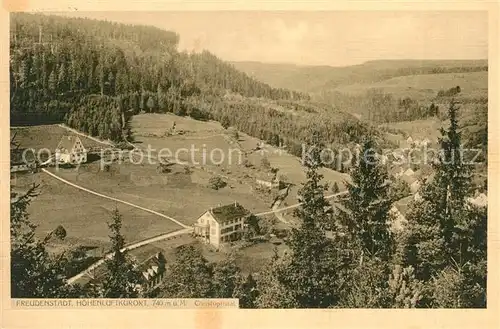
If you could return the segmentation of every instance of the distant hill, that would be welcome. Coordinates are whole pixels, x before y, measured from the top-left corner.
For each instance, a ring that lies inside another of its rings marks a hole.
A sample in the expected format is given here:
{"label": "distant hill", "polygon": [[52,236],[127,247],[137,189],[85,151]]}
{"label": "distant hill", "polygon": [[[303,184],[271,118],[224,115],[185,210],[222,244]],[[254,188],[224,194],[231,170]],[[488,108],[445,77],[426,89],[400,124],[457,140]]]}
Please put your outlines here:
{"label": "distant hill", "polygon": [[274,87],[285,88],[300,91],[318,93],[324,90],[330,90],[342,86],[360,83],[373,83],[396,77],[426,74],[457,73],[487,71],[488,67],[488,60],[376,60],[366,62],[362,64],[342,67],[322,66],[302,66],[290,64],[271,64],[256,62],[232,62],[235,68],[244,72],[253,77]]}
{"label": "distant hill", "polygon": [[414,99],[421,100],[431,99],[435,98],[439,90],[447,90],[456,86],[461,86],[461,92],[457,98],[468,98],[487,97],[488,83],[488,71],[480,71],[478,72],[452,73],[428,74],[424,74],[401,76],[371,83],[357,83],[336,87],[335,91],[352,95],[358,95],[365,94],[371,89],[376,89],[384,93],[394,95],[392,96],[398,98],[410,97]]}
{"label": "distant hill", "polygon": [[452,96],[463,104],[483,104],[487,102],[488,80],[488,60],[376,60],[357,65],[342,67],[320,66],[301,66],[289,64],[269,64],[254,62],[232,62],[233,66],[249,75],[274,87],[285,88],[309,93],[312,100],[319,102],[369,121],[388,122],[422,119],[436,115],[435,108],[431,108],[432,104],[439,105],[443,116],[451,98],[446,91],[460,86],[460,91]]}

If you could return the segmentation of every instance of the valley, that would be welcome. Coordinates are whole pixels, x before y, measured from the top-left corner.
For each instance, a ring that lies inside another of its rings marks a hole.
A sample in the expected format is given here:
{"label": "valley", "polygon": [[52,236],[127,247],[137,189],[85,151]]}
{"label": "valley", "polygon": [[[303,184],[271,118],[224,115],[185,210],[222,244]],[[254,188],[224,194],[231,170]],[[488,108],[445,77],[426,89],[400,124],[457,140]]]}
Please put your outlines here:
{"label": "valley", "polygon": [[[366,307],[372,290],[384,295],[373,299],[375,307],[401,307],[401,299],[415,307],[449,306],[435,295],[456,264],[449,261],[459,253],[463,268],[474,273],[474,305],[483,305],[486,231],[488,150],[488,60],[376,60],[343,67],[225,61],[207,50],[181,51],[178,33],[161,28],[43,14],[16,13],[12,15],[10,61],[10,164],[12,273],[20,278],[13,288],[13,297],[116,298],[239,298],[242,307]],[[477,161],[468,167],[463,149],[478,151]],[[38,273],[42,288],[32,289],[30,273]],[[374,282],[365,282],[365,273],[372,275]]]}

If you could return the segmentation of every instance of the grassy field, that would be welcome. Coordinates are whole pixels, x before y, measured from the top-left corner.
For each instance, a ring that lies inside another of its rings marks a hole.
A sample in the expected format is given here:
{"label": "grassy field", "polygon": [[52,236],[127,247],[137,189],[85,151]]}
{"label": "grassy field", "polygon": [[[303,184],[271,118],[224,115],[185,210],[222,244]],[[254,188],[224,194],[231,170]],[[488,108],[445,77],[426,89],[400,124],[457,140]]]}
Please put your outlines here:
{"label": "grassy field", "polygon": [[39,184],[38,195],[32,202],[28,209],[32,221],[38,225],[37,232],[41,238],[61,224],[66,229],[69,242],[76,242],[101,245],[109,242],[107,223],[111,218],[113,210],[117,207],[122,215],[123,224],[122,232],[127,242],[131,242],[144,239],[158,234],[170,232],[179,229],[178,225],[168,220],[135,208],[98,197],[65,184],[43,173],[25,176],[23,182],[17,179],[17,189],[26,188],[33,182]]}
{"label": "grassy field", "polygon": [[[231,133],[215,122],[203,122],[171,115],[148,114],[135,116],[132,122],[137,147],[168,148],[174,152],[180,148],[189,148],[193,145],[207,150],[218,149],[225,150],[235,149],[248,154],[248,160],[255,166],[248,168],[242,165],[237,152],[231,163],[227,158],[221,164],[213,163],[209,157],[206,164],[172,165],[169,173],[158,173],[156,164],[145,163],[135,164],[126,161],[111,164],[109,168],[105,168],[98,162],[88,163],[72,169],[53,168],[49,169],[65,179],[88,189],[163,213],[187,224],[192,224],[205,210],[219,205],[238,202],[254,213],[270,210],[271,204],[270,199],[255,190],[255,177],[264,170],[261,166],[262,154],[251,151],[260,143],[256,139],[241,133],[238,141]],[[109,240],[107,224],[114,209],[118,208],[123,217],[123,233],[128,243],[179,229],[178,225],[165,219],[132,207],[101,198],[67,185],[43,173],[20,176],[14,183],[16,190],[27,189],[32,182],[40,183],[40,194],[32,203],[29,209],[32,220],[39,225],[38,234],[43,236],[61,225],[67,230],[67,242],[91,245],[106,246]],[[283,205],[296,203],[296,194],[305,178],[300,159],[285,153],[278,153],[276,148],[266,145],[266,155],[274,167],[295,185]],[[37,148],[54,148],[66,131],[58,126],[24,127],[18,135],[23,146]],[[272,254],[273,244],[252,246],[238,261],[242,267],[262,266]],[[228,183],[227,187],[217,190],[208,187],[208,180],[215,175],[221,175]],[[324,170],[325,182],[337,181],[342,188],[341,182],[348,176],[331,170]],[[149,247],[169,250],[178,242],[183,245],[185,237],[176,242],[168,241],[156,243]],[[164,133],[175,122],[177,131],[182,130],[185,134],[165,137]],[[222,257],[206,250],[207,256]],[[85,146],[95,143],[84,138]],[[152,253],[141,247],[137,252]],[[202,152],[195,160],[202,161]]]}
{"label": "grassy field", "polygon": [[[145,148],[149,145],[156,149],[167,148],[173,153],[181,148],[191,148],[192,144],[196,148],[207,150],[206,160],[203,164],[203,157],[202,152],[196,153],[194,160],[199,163],[209,172],[220,174],[229,178],[236,188],[231,192],[238,192],[240,185],[252,185],[255,181],[255,177],[264,170],[261,166],[262,159],[266,157],[274,168],[279,169],[279,174],[285,176],[287,180],[297,186],[304,182],[306,178],[301,159],[270,145],[264,145],[262,152],[254,151],[261,141],[240,132],[238,141],[234,140],[229,131],[221,127],[219,123],[213,122],[206,123],[187,118],[180,117],[169,114],[142,114],[134,117],[132,123],[133,131],[137,135],[138,147]],[[324,182],[330,184],[337,183],[342,190],[344,181],[349,179],[349,176],[330,169],[322,169],[321,172],[324,176]],[[172,127],[174,120],[178,129],[183,129],[186,133],[181,135],[166,137],[150,137],[150,134],[162,134],[164,127]],[[219,165],[221,157],[214,157],[215,163],[211,162],[209,154],[213,149],[219,149],[225,151],[224,161]],[[241,159],[246,159],[252,164],[254,168],[246,168],[239,163],[241,153]],[[190,161],[191,155],[182,152],[179,157],[179,161]],[[244,192],[251,192],[247,188]],[[232,156],[230,160],[228,153]]]}
{"label": "grassy field", "polygon": [[486,97],[488,93],[488,72],[482,71],[480,72],[458,73],[430,74],[402,76],[389,79],[374,83],[369,83],[365,84],[361,83],[341,86],[336,88],[337,91],[348,94],[364,94],[370,89],[378,89],[385,93],[391,94],[395,97],[409,97],[420,100],[428,100],[434,98],[439,90],[447,90],[456,86],[461,86],[461,92],[456,98],[464,97],[471,98]]}

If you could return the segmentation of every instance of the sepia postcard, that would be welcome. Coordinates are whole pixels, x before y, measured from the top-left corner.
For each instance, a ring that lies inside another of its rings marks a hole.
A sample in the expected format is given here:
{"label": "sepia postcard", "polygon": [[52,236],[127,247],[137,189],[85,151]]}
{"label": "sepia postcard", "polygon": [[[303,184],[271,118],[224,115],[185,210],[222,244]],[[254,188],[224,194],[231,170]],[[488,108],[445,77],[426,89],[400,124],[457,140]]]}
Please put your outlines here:
{"label": "sepia postcard", "polygon": [[359,328],[498,328],[498,221],[496,215],[498,156],[498,2],[408,3],[223,3],[54,3],[4,1],[2,12],[2,93],[1,97],[2,169],[2,328],[110,327],[129,328],[313,328],[337,326]]}

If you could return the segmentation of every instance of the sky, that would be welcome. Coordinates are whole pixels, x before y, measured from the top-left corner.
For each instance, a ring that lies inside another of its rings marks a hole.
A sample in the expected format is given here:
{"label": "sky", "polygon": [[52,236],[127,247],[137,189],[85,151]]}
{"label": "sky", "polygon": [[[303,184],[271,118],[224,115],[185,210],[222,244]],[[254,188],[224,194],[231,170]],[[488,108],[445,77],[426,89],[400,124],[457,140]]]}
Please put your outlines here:
{"label": "sky", "polygon": [[63,13],[67,16],[92,18],[134,24],[152,25],[163,29],[176,31],[180,35],[179,50],[198,51],[205,49],[227,61],[255,61],[273,63],[291,63],[301,65],[319,65],[342,66],[359,64],[369,60],[390,59],[486,59],[488,52],[488,17],[486,11],[414,11],[410,12],[398,11],[336,11],[300,12],[246,11],[226,12],[222,11],[202,12],[75,12]]}

